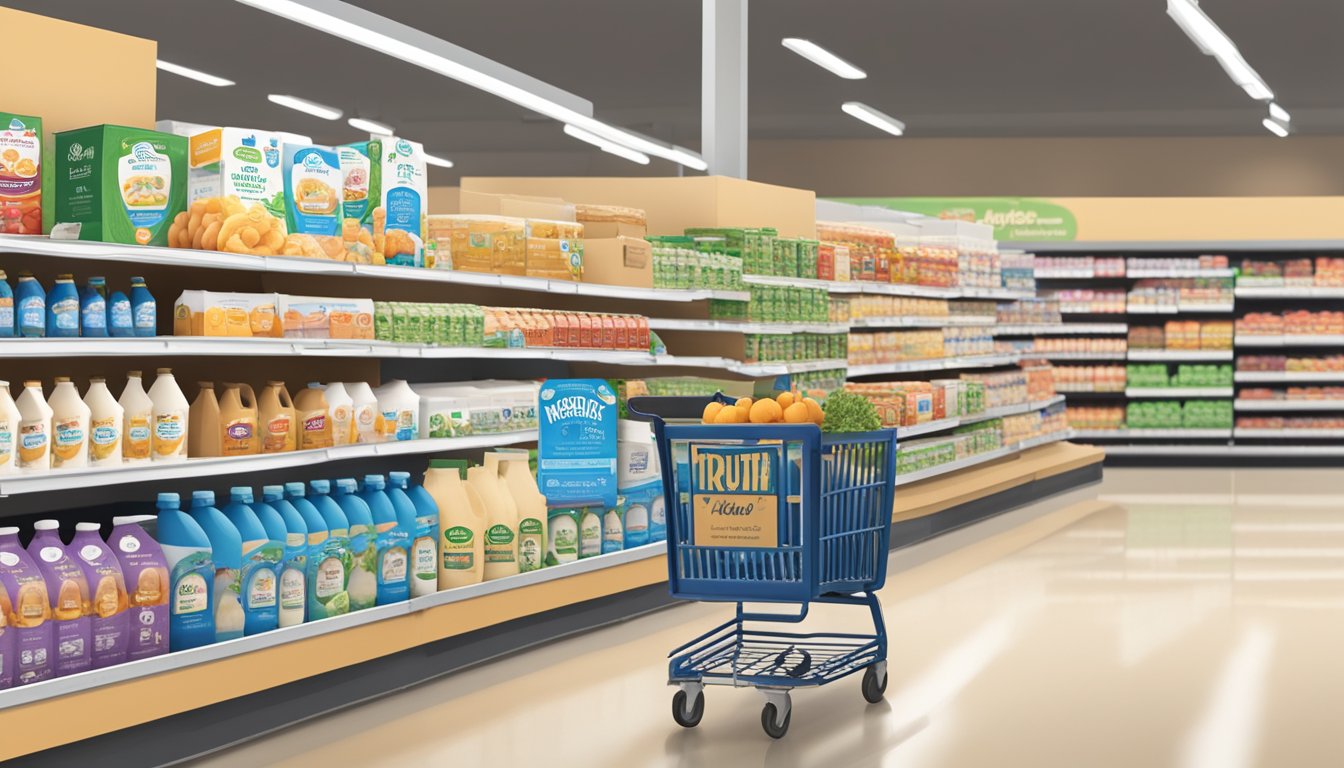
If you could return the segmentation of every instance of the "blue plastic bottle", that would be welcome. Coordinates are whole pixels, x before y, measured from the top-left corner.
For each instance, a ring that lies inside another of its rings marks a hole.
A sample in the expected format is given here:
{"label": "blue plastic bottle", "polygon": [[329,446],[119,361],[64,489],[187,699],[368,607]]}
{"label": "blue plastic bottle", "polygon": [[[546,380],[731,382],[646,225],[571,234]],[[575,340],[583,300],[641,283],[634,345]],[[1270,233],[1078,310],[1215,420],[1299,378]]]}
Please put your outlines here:
{"label": "blue plastic bottle", "polygon": [[45,337],[46,333],[46,293],[42,286],[30,272],[22,272],[16,290],[16,328],[19,336],[29,338]]}
{"label": "blue plastic bottle", "polygon": [[0,269],[0,338],[8,338],[15,336],[16,328],[14,297],[13,291],[8,283],[6,273]]}
{"label": "blue plastic bottle", "polygon": [[130,298],[132,311],[134,335],[140,337],[152,337],[157,335],[157,311],[155,299],[148,290],[143,277],[133,276],[131,294]]}
{"label": "blue plastic bottle", "polygon": [[85,337],[107,337],[106,280],[102,277],[91,277],[85,287],[80,290],[80,315],[81,335]]}
{"label": "blue plastic bottle", "polygon": [[332,550],[327,547],[330,531],[320,512],[305,496],[305,485],[300,482],[289,482],[284,485],[286,498],[298,511],[303,518],[308,531],[308,557],[306,567],[306,621],[313,621],[348,612],[348,595],[345,588],[345,564],[332,555]]}
{"label": "blue plastic bottle", "polygon": [[46,336],[51,337],[78,337],[80,333],[80,303],[78,291],[74,284],[72,274],[62,274],[57,276],[55,283],[48,292],[46,299]]}
{"label": "blue plastic bottle", "polygon": [[[375,545],[376,549],[377,606],[403,601],[409,598],[408,568],[409,558],[409,536],[406,528],[399,524],[398,513],[385,490],[386,482],[382,475],[366,475],[360,496],[370,508],[376,531]],[[413,508],[410,514],[413,519]]]}
{"label": "blue plastic bottle", "polygon": [[283,522],[280,520],[281,536],[274,536],[262,522],[252,506],[254,499],[251,487],[232,487],[230,491],[230,503],[222,511],[237,530],[242,540],[242,565],[239,579],[241,603],[244,615],[244,635],[251,635],[275,629],[278,625],[278,577],[284,550]]}
{"label": "blue plastic bottle", "polygon": [[158,511],[156,534],[165,557],[170,574],[170,650],[174,652],[215,643],[214,615],[211,609],[215,570],[210,540],[205,531],[195,519],[181,510],[179,496],[175,493],[159,493],[156,504]]}
{"label": "blue plastic bottle", "polygon": [[388,494],[393,497],[394,509],[398,503],[393,492],[399,492],[406,496],[414,511],[414,521],[410,536],[411,570],[408,578],[412,597],[432,594],[438,590],[438,506],[421,485],[411,483],[410,472],[395,471],[387,473],[392,487]]}
{"label": "blue plastic bottle", "polygon": [[349,525],[349,537],[352,565],[349,577],[349,587],[351,611],[361,610],[375,606],[377,595],[376,557],[376,531],[371,512],[367,503],[357,495],[358,486],[354,477],[335,480],[336,490],[332,497],[344,512]]}
{"label": "blue plastic bottle", "polygon": [[[342,508],[330,495],[330,482],[326,480],[311,480],[308,498],[321,515],[329,531],[329,535],[324,550],[324,561],[319,577],[319,598],[326,603],[328,617],[352,611],[349,582],[353,561],[349,538],[349,522]],[[346,594],[344,598],[334,598],[335,591]],[[339,574],[336,568],[339,564]]]}
{"label": "blue plastic bottle", "polygon": [[189,514],[202,527],[210,541],[215,569],[211,603],[214,616],[216,642],[243,637],[245,620],[240,594],[240,577],[242,566],[242,538],[237,528],[215,505],[214,491],[193,491]]}
{"label": "blue plastic bottle", "polygon": [[135,336],[134,321],[130,299],[122,291],[113,291],[107,300],[108,326],[109,336],[122,338]]}
{"label": "blue plastic bottle", "polygon": [[308,533],[305,521],[296,508],[283,498],[283,487],[279,485],[263,486],[263,502],[252,506],[270,533],[282,533],[285,544],[284,560],[280,570],[279,601],[279,627],[285,627],[302,624],[305,619],[307,597],[306,592],[307,543]]}

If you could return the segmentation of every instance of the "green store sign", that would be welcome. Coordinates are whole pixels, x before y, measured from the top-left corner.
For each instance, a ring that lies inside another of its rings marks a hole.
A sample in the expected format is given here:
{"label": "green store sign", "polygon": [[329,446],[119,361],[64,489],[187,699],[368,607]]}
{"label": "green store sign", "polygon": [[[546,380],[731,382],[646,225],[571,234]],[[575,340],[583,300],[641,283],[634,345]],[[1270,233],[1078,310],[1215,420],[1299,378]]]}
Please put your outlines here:
{"label": "green store sign", "polygon": [[993,225],[995,239],[1002,241],[1067,241],[1076,239],[1076,221],[1071,211],[1064,207],[1044,199],[1001,197],[959,197],[943,198],[921,197],[847,197],[829,199],[844,203],[880,207],[943,219],[968,221]]}

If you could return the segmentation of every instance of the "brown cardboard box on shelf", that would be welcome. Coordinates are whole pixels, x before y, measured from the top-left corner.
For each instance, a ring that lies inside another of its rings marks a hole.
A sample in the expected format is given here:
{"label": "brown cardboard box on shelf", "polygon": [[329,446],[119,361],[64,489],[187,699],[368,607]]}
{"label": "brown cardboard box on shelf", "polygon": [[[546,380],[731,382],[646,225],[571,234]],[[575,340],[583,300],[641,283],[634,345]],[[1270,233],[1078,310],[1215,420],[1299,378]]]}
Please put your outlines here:
{"label": "brown cardboard box on shelf", "polygon": [[514,196],[545,196],[582,203],[614,204],[642,209],[647,213],[647,233],[655,235],[681,235],[688,227],[774,227],[782,237],[815,238],[815,192],[720,176],[702,177],[618,178],[563,177],[547,178],[499,177],[470,177],[461,179],[464,212],[469,192]]}
{"label": "brown cardboard box on shelf", "polygon": [[585,235],[590,238],[597,239],[604,239],[622,237],[642,239],[647,235],[647,227],[627,222],[600,222],[584,221]]}
{"label": "brown cardboard box on shelf", "polygon": [[652,288],[653,267],[652,246],[647,240],[628,237],[609,238],[585,238],[582,281],[588,283],[643,288]]}
{"label": "brown cardboard box on shelf", "polygon": [[576,220],[574,205],[561,198],[544,196],[522,194],[482,192],[473,191],[463,188],[459,194],[458,206],[460,214],[477,214],[572,222]]}

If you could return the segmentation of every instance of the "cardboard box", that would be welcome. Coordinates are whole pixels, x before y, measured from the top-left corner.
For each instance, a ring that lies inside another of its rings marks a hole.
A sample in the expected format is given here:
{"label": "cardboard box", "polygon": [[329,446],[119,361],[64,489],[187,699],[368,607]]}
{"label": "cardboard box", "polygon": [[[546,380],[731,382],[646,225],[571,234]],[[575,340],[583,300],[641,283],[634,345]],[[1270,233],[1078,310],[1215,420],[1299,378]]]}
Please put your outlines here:
{"label": "cardboard box", "polygon": [[54,206],[56,225],[62,225],[60,234],[68,238],[127,244],[167,246],[168,230],[176,214],[186,209],[188,140],[180,136],[124,126],[100,125],[55,134],[56,180]]}
{"label": "cardboard box", "polygon": [[588,283],[643,288],[652,288],[653,278],[652,244],[645,240],[627,237],[597,239],[587,237],[584,241],[582,281]]}
{"label": "cardboard box", "polygon": [[648,231],[647,226],[624,222],[584,222],[585,235],[590,238],[603,239],[621,237],[637,238],[641,239],[646,237]]}
{"label": "cardboard box", "polygon": [[470,191],[464,188],[459,194],[458,206],[460,214],[479,214],[520,218],[572,222],[576,221],[574,206],[562,198],[520,194],[498,194],[491,192]]}

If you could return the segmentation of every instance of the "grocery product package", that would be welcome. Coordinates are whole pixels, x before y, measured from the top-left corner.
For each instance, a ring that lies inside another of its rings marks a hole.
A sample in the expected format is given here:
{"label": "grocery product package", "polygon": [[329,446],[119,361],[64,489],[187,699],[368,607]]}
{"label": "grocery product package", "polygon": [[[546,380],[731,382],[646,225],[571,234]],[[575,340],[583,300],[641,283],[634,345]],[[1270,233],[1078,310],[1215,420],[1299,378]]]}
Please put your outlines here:
{"label": "grocery product package", "polygon": [[200,199],[234,196],[247,207],[258,202],[273,216],[282,222],[286,220],[286,213],[280,136],[271,133],[230,127],[220,127],[192,135],[189,140],[188,203]]}
{"label": "grocery product package", "polygon": [[340,339],[373,339],[373,302],[369,299],[350,299],[323,297],[294,296],[281,294],[279,298],[279,316],[284,338]]}
{"label": "grocery product package", "polygon": [[315,145],[285,144],[282,153],[286,220],[289,233],[337,237],[342,235],[343,213],[342,203],[343,185],[339,157],[333,148]]}
{"label": "grocery product package", "polygon": [[283,333],[278,317],[279,295],[272,293],[242,293],[189,290],[181,294],[174,306],[174,336],[261,337],[279,338]]}
{"label": "grocery product package", "polygon": [[528,219],[527,226],[525,271],[528,276],[552,279],[578,281],[582,278],[584,258],[584,225],[574,222]]}
{"label": "grocery product package", "polygon": [[616,506],[617,424],[617,402],[615,393],[605,381],[598,379],[554,379],[544,382],[539,391],[538,477],[540,490],[551,504],[599,501],[607,508]]}
{"label": "grocery product package", "polygon": [[[379,196],[371,199],[384,210],[385,222],[384,242],[382,252],[388,264],[404,266],[424,266],[425,221],[428,210],[426,163],[423,147],[418,143],[393,137],[377,140],[382,142],[378,174],[379,184]],[[369,152],[371,161],[375,153]]]}
{"label": "grocery product package", "polygon": [[167,246],[168,230],[175,216],[186,208],[188,141],[185,137],[149,130],[110,125],[99,125],[55,134],[55,188],[53,237],[130,244]]}
{"label": "grocery product package", "polygon": [[658,453],[650,425],[646,422],[621,420],[618,425],[618,504],[616,512],[622,534],[622,548],[630,548],[666,539],[665,505]]}
{"label": "grocery product package", "polygon": [[42,234],[42,118],[0,112],[0,234]]}

